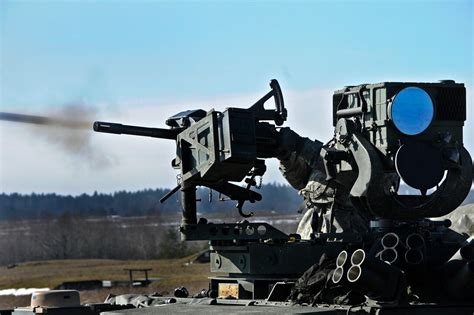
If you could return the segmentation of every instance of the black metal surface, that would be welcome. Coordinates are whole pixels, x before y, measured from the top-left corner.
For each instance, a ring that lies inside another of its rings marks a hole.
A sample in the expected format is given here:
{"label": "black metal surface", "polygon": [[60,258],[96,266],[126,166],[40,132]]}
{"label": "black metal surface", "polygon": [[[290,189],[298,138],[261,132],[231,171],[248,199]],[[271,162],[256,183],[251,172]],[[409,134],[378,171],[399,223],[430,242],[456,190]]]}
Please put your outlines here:
{"label": "black metal surface", "polygon": [[466,121],[466,91],[464,87],[454,87],[452,88],[445,88],[439,89],[436,95],[435,102],[442,104],[447,104],[444,106],[436,106],[436,119],[440,120],[451,121]]}
{"label": "black metal surface", "polygon": [[414,188],[425,191],[439,184],[443,177],[444,172],[442,152],[437,148],[430,144],[422,141],[410,141],[400,146],[396,154],[395,161],[396,171],[405,183]]}
{"label": "black metal surface", "polygon": [[104,122],[96,121],[93,125],[94,131],[99,132],[117,134],[123,134],[140,136],[144,136],[156,138],[169,139],[175,140],[178,133],[179,133],[180,129],[172,129],[152,128],[120,124],[118,123]]}
{"label": "black metal surface", "polygon": [[197,109],[199,110],[189,110],[181,112],[172,116],[166,120],[166,125],[167,125],[173,128],[185,128],[205,117],[207,113],[203,110],[201,109]]}
{"label": "black metal surface", "polygon": [[280,240],[288,240],[288,235],[275,228],[267,223],[253,223],[246,222],[242,223],[231,223],[227,224],[223,223],[217,224],[212,223],[204,224],[190,224],[181,226],[181,232],[185,234],[187,240],[209,240],[211,241],[218,240],[222,241],[227,240],[254,241],[271,239],[275,241]]}

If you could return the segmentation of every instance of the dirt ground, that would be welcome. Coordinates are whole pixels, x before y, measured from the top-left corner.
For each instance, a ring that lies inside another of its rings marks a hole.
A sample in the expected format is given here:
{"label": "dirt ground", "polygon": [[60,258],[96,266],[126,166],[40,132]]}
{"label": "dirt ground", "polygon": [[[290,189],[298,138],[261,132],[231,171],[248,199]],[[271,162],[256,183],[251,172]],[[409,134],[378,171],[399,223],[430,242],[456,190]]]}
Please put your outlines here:
{"label": "dirt ground", "polygon": [[[196,294],[202,289],[208,287],[208,278],[211,274],[209,270],[209,264],[195,263],[189,264],[193,257],[181,259],[134,261],[102,260],[65,260],[34,262],[24,263],[10,269],[0,265],[0,289],[23,288],[53,288],[66,281],[91,280],[128,280],[128,273],[123,268],[153,268],[149,274],[149,278],[160,278],[160,280],[152,283],[147,287],[129,287],[103,288],[95,290],[81,291],[81,303],[99,303],[104,301],[108,294],[145,293],[158,292],[162,294],[172,294],[175,287],[185,286],[191,294]],[[30,302],[30,296],[0,296],[0,309],[11,308],[17,306],[27,306]],[[143,277],[137,273],[138,278]]]}

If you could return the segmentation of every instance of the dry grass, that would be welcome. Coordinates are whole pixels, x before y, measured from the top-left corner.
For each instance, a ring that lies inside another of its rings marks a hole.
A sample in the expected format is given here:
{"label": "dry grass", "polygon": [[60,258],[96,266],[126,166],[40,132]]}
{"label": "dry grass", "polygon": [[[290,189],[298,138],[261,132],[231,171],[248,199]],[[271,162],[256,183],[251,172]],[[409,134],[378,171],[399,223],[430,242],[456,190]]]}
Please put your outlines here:
{"label": "dry grass", "polygon": [[[149,273],[149,278],[161,278],[161,281],[153,282],[147,288],[115,288],[86,291],[81,291],[81,303],[95,303],[102,302],[109,293],[117,294],[134,293],[148,293],[159,292],[163,294],[171,294],[176,287],[185,286],[191,294],[197,293],[202,289],[208,287],[208,277],[211,276],[209,264],[185,264],[193,258],[191,257],[181,259],[134,261],[104,260],[66,260],[31,262],[21,264],[11,270],[0,266],[0,289],[19,288],[53,288],[66,281],[90,280],[128,280],[128,274],[123,268],[150,268],[154,269]],[[15,297],[0,297],[0,309],[16,306],[24,306],[29,304],[29,296]],[[137,273],[138,278],[142,276]]]}

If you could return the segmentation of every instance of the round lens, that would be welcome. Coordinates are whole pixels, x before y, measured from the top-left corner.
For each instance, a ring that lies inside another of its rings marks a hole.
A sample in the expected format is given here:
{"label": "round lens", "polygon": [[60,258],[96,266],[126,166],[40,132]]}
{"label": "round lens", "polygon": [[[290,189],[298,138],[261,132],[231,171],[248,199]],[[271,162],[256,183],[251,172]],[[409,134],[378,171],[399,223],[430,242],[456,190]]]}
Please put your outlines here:
{"label": "round lens", "polygon": [[416,135],[427,129],[433,119],[434,113],[434,107],[431,98],[426,91],[417,87],[407,87],[400,91],[396,96],[391,107],[391,118],[398,130],[407,135]]}

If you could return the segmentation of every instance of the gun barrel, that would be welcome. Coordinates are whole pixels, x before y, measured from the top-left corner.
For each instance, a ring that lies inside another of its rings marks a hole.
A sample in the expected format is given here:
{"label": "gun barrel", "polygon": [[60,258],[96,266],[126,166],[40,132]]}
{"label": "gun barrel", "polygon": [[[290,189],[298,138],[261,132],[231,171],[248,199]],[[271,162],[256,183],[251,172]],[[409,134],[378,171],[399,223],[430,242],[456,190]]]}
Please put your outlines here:
{"label": "gun barrel", "polygon": [[93,127],[94,131],[98,132],[118,134],[124,134],[140,136],[144,136],[156,138],[170,139],[175,140],[177,136],[181,131],[180,129],[173,129],[153,128],[120,124],[118,123],[103,122],[95,121]]}

